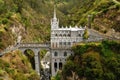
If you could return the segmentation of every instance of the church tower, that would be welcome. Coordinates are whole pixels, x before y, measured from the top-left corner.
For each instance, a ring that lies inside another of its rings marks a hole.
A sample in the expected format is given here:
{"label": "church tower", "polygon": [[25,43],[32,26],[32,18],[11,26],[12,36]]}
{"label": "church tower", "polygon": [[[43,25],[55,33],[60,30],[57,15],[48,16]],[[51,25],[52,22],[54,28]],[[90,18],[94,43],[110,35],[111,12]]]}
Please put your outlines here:
{"label": "church tower", "polygon": [[56,29],[60,28],[59,27],[59,21],[56,16],[56,9],[54,7],[54,15],[51,21],[51,30]]}

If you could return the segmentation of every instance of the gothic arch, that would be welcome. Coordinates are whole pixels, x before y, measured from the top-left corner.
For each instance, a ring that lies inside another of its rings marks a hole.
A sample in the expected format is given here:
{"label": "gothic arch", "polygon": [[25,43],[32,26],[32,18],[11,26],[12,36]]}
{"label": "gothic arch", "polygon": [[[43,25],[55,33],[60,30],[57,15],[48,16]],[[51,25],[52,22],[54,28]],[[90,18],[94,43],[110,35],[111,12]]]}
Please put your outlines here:
{"label": "gothic arch", "polygon": [[66,34],[63,34],[64,37],[66,37]]}
{"label": "gothic arch", "polygon": [[62,37],[62,34],[58,35],[61,37]]}
{"label": "gothic arch", "polygon": [[57,63],[58,62],[55,62],[54,65],[55,73],[57,70],[57,66],[58,68]]}
{"label": "gothic arch", "polygon": [[58,36],[58,34],[55,34],[55,36]]}
{"label": "gothic arch", "polygon": [[59,62],[59,69],[61,70],[63,66],[62,62]]}
{"label": "gothic arch", "polygon": [[54,56],[58,56],[58,52],[55,51],[54,54]]}
{"label": "gothic arch", "polygon": [[67,52],[65,50],[64,55],[65,56],[67,56]]}

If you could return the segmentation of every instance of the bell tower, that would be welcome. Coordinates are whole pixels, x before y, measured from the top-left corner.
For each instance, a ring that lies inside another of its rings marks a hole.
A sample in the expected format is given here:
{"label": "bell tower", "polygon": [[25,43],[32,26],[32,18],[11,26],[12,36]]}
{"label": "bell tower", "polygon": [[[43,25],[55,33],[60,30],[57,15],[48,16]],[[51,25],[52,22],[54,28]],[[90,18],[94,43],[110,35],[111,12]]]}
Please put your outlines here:
{"label": "bell tower", "polygon": [[52,19],[51,20],[51,30],[56,29],[60,28],[59,27],[59,21],[56,16],[56,10],[54,6],[54,14]]}

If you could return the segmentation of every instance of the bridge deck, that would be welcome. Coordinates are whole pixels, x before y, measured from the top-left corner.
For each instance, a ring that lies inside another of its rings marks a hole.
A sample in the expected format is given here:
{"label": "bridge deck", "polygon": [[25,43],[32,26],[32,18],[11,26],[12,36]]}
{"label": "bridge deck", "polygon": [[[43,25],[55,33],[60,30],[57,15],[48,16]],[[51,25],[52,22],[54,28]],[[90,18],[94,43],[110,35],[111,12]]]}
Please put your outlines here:
{"label": "bridge deck", "polygon": [[21,43],[20,42],[19,47],[37,47],[46,48],[50,48],[50,44],[48,43],[42,44],[44,43]]}

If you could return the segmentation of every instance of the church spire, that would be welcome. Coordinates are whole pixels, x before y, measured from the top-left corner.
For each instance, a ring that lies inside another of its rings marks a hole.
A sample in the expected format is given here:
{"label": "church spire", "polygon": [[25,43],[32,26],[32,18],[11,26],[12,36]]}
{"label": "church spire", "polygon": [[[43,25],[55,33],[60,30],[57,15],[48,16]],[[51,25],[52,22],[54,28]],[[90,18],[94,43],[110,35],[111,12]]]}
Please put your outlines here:
{"label": "church spire", "polygon": [[54,19],[56,19],[56,9],[54,5]]}
{"label": "church spire", "polygon": [[54,5],[54,13],[53,17],[51,21],[51,29],[55,29],[59,28],[59,19],[57,19],[56,14],[56,10]]}

